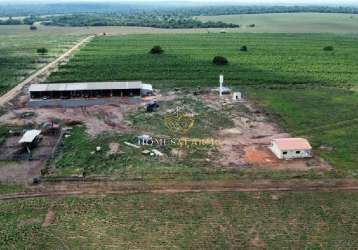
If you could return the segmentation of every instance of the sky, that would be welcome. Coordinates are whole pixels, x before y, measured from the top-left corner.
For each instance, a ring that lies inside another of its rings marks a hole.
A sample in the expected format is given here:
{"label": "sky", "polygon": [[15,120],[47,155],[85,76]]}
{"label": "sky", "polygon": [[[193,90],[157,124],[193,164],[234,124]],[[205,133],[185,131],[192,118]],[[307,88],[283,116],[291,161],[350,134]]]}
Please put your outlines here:
{"label": "sky", "polygon": [[[358,0],[249,0],[251,1],[243,0],[226,0],[222,1],[218,0],[179,0],[179,2],[185,2],[202,3],[200,4],[207,3],[212,3],[219,4],[224,2],[228,2],[232,3],[249,5],[250,4],[263,4],[270,5],[274,4],[291,5],[307,4],[328,5],[358,5]],[[117,2],[131,3],[136,2],[168,2],[168,0],[108,0],[50,0],[11,0],[13,1],[7,0],[0,0],[0,3],[10,3],[14,4],[27,3],[63,3],[86,2],[98,2],[100,3]]]}

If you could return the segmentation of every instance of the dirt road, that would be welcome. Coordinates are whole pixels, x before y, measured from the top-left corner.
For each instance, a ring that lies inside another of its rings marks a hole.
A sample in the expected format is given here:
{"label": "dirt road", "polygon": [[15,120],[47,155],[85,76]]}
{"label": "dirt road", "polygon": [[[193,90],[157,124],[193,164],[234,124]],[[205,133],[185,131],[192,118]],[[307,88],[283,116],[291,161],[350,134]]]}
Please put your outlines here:
{"label": "dirt road", "polygon": [[312,180],[305,179],[295,180],[276,180],[262,179],[260,180],[246,180],[224,181],[199,181],[152,183],[137,181],[126,182],[104,181],[87,182],[83,181],[77,182],[66,182],[44,183],[37,186],[29,187],[26,192],[20,193],[4,194],[0,195],[0,200],[5,200],[26,198],[45,197],[74,196],[88,195],[93,196],[100,196],[117,194],[140,193],[184,193],[207,192],[286,192],[291,191],[291,192],[340,191],[358,191],[358,179],[334,179]]}
{"label": "dirt road", "polygon": [[79,42],[74,46],[59,57],[36,72],[31,75],[27,78],[21,82],[12,89],[2,96],[0,98],[0,107],[4,106],[6,104],[18,95],[22,91],[23,87],[29,84],[37,78],[55,68],[57,65],[68,57],[82,45],[87,42],[91,40],[94,36],[89,36]]}

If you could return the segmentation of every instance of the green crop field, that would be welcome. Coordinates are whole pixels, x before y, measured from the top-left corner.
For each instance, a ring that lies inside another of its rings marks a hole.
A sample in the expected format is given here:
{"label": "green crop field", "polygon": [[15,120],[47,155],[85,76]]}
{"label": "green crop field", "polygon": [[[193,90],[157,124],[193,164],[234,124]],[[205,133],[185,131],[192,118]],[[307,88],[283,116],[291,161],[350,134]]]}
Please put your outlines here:
{"label": "green crop field", "polygon": [[[358,37],[333,35],[310,34],[202,34],[166,35],[131,35],[119,37],[102,37],[96,39],[80,51],[67,65],[61,66],[59,71],[51,75],[48,81],[93,81],[116,80],[141,80],[152,83],[154,87],[170,89],[176,86],[192,88],[199,86],[213,86],[217,84],[219,74],[223,72],[229,85],[241,87],[273,113],[273,117],[294,135],[306,136],[313,141],[315,152],[322,155],[339,169],[356,176],[358,159],[355,154],[358,150],[357,139],[357,111],[358,96],[355,90],[358,82]],[[228,58],[229,66],[214,66],[211,59],[216,55],[222,55]],[[153,45],[161,45],[166,52],[162,55],[152,55],[147,53]],[[328,152],[319,150],[321,145],[333,147],[333,151]],[[323,51],[324,46],[334,46],[334,51]],[[248,52],[243,52],[239,50],[242,45],[248,45]]]}
{"label": "green crop field", "polygon": [[[348,14],[324,13],[275,13],[273,14],[253,14],[233,15],[211,16],[200,16],[196,18],[201,21],[220,21],[228,23],[232,23],[241,25],[240,30],[242,32],[273,33],[358,33],[358,15]],[[255,23],[255,27],[251,27],[249,26]]]}
{"label": "green crop field", "polygon": [[[30,31],[28,26],[0,26],[0,95],[14,86],[37,69],[52,60],[66,50],[83,36],[65,29],[53,29],[41,28],[36,31]],[[36,52],[38,48],[47,48],[49,52],[44,55],[40,55]]]}
{"label": "green crop field", "polygon": [[[134,35],[97,38],[82,50],[67,64],[61,67],[59,71],[51,75],[48,81],[140,80],[149,81],[169,86],[178,85],[191,87],[199,85],[216,85],[219,73],[224,73],[229,83],[236,84],[260,83],[264,84],[271,83],[298,83],[341,84],[358,82],[358,36],[319,35],[277,34],[216,34],[188,34]],[[212,60],[215,55],[221,55],[227,57],[230,65],[223,67],[213,66]],[[147,53],[155,45],[161,45],[166,52],[162,55],[158,56]],[[248,52],[240,52],[239,48],[244,45],[248,46]],[[323,51],[325,46],[333,46],[335,51]]]}
{"label": "green crop field", "polygon": [[[0,201],[0,223],[0,249],[119,249],[225,249],[355,249],[358,245],[356,214],[358,207],[358,193],[287,193],[233,193],[211,194],[207,193],[189,194],[143,194],[112,196],[101,198],[78,198],[38,199],[7,201]],[[49,208],[54,214],[48,227],[41,227]]]}

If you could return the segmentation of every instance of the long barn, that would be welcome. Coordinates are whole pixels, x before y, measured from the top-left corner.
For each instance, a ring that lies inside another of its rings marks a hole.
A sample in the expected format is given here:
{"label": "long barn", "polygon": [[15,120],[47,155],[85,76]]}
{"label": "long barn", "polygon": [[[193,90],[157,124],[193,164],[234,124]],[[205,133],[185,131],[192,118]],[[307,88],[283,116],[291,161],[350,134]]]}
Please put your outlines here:
{"label": "long barn", "polygon": [[85,97],[83,98],[98,97],[127,96],[133,96],[148,95],[152,90],[150,84],[144,84],[140,81],[134,81],[132,82],[92,82],[70,83],[61,83],[39,84],[32,84],[29,88],[29,92],[32,99],[46,98],[51,99],[61,99],[78,98]]}

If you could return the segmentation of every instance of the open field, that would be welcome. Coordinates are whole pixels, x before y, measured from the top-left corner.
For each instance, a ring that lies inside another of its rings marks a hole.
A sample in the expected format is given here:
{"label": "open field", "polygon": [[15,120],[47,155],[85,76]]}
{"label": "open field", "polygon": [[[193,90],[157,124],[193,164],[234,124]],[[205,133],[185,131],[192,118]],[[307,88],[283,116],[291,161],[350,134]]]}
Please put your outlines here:
{"label": "open field", "polygon": [[[153,83],[155,87],[170,89],[176,86],[192,88],[199,86],[217,85],[217,76],[222,72],[230,86],[240,86],[247,91],[249,96],[257,96],[257,101],[264,103],[266,108],[276,114],[273,118],[280,123],[293,135],[305,136],[311,139],[317,153],[325,157],[339,170],[356,175],[357,160],[354,155],[358,148],[355,137],[357,133],[356,107],[358,98],[351,86],[355,87],[358,81],[356,53],[358,49],[355,36],[320,35],[228,34],[213,34],[187,35],[151,35],[98,38],[84,48],[66,65],[60,67],[59,71],[51,75],[48,81],[85,81],[108,80],[142,80]],[[217,54],[226,56],[230,62],[229,66],[219,67],[212,65],[211,60]],[[166,51],[165,55],[157,56],[149,55],[148,51],[155,44],[161,45]],[[331,52],[323,51],[323,46],[333,45],[335,50]],[[240,45],[248,45],[249,52],[239,52]],[[321,146],[328,146],[331,150],[320,150]]]}
{"label": "open field", "polygon": [[[358,37],[352,36],[324,35],[276,34],[199,34],[175,35],[171,34],[155,35],[134,35],[96,38],[84,48],[67,64],[60,67],[59,71],[51,75],[48,81],[73,81],[138,80],[149,81],[153,83],[161,83],[160,87],[184,86],[191,87],[212,85],[217,84],[219,74],[224,73],[228,83],[237,84],[260,83],[264,84],[273,83],[304,83],[335,84],[354,83],[358,82],[358,42]],[[223,67],[217,67],[212,64],[212,60],[215,55],[221,55],[227,57],[230,65]],[[167,52],[160,56],[151,55],[147,52],[155,45],[160,45]],[[323,51],[324,46],[334,46],[335,51]],[[242,45],[248,46],[248,52],[238,51]]]}
{"label": "open field", "polygon": [[[123,34],[148,33],[184,33],[209,32],[205,29],[201,30],[196,29],[190,30],[181,29],[175,30],[155,29],[151,28],[131,27],[55,27],[38,26],[38,31],[30,31],[29,26],[21,25],[14,25],[10,26],[0,26],[0,89],[0,95],[14,86],[23,79],[61,54],[81,39],[89,35],[102,33],[119,35]],[[41,55],[37,54],[36,50],[43,47],[47,48],[50,52],[45,55]],[[216,29],[211,29],[214,33]]]}
{"label": "open field", "polygon": [[[220,21],[228,23],[240,24],[240,32],[267,33],[358,33],[358,15],[350,14],[322,13],[275,13],[273,14],[251,14],[233,15],[211,16],[201,16],[197,17],[198,20],[206,22],[207,21]],[[248,27],[254,23],[256,27]]]}
{"label": "open field", "polygon": [[187,194],[143,194],[111,196],[100,198],[48,198],[7,201],[0,202],[0,221],[2,225],[0,232],[1,249],[17,248],[48,249],[60,248],[71,249],[83,248],[92,249],[132,248],[137,249],[150,248],[171,249],[175,248],[222,249],[238,248],[253,249],[279,249],[288,248],[335,249],[339,248],[354,249],[358,246],[357,237],[356,211],[358,207],[358,193],[338,192],[296,193],[286,192],[284,193],[225,193],[217,194],[209,193]]}
{"label": "open field", "polygon": [[[28,26],[15,27],[13,26],[0,27],[0,79],[0,95],[14,86],[37,69],[46,64],[65,51],[82,37],[83,35],[67,30],[58,30],[40,29],[36,31],[30,31]],[[40,55],[36,52],[38,48],[48,48],[49,53],[44,55]],[[62,33],[60,37],[58,31]]]}

